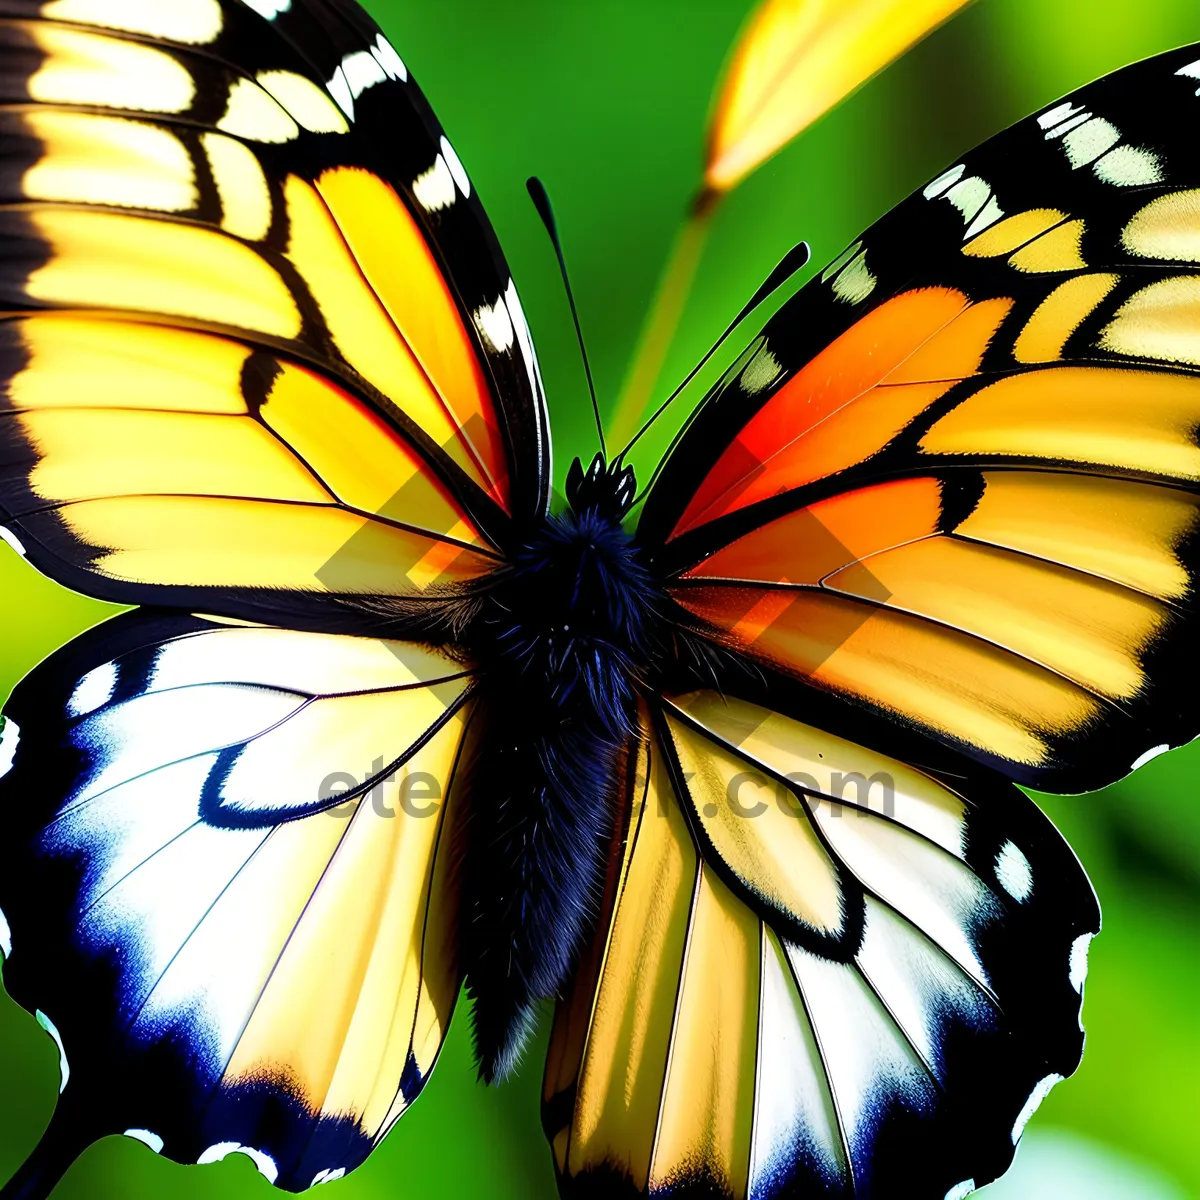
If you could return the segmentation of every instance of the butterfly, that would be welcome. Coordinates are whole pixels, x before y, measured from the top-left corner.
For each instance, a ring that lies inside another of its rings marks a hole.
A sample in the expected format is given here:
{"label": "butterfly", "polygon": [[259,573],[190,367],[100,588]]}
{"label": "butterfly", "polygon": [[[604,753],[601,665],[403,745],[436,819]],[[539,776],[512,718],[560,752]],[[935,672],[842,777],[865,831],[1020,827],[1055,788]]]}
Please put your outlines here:
{"label": "butterfly", "polygon": [[1080,1063],[1082,991],[1100,910],[1078,859],[1020,785],[1063,794],[1101,786],[1200,730],[1191,667],[1200,522],[1200,169],[1182,116],[1199,103],[1200,46],[1123,69],[990,140],[893,210],[786,302],[698,406],[650,481],[638,481],[621,454],[571,466],[565,511],[550,511],[550,426],[529,324],[471,180],[395,48],[352,0],[0,0],[0,304],[0,530],[34,567],[75,591],[132,607],[55,652],[12,692],[0,740],[0,937],[6,989],[58,1043],[63,1094],[45,1138],[0,1196],[45,1198],[75,1155],[101,1136],[124,1133],[181,1164],[245,1154],[278,1187],[299,1192],[357,1169],[423,1090],[464,989],[483,1078],[511,1073],[547,1000],[555,1002],[541,1113],[563,1196],[961,1197],[1003,1173],[1037,1104]]}

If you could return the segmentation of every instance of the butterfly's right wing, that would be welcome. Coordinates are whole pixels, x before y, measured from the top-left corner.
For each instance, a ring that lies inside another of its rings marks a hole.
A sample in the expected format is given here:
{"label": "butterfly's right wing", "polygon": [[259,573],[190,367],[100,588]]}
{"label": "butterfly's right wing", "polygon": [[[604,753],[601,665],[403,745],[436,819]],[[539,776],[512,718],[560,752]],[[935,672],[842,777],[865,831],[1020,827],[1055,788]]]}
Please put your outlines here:
{"label": "butterfly's right wing", "polygon": [[997,776],[944,779],[744,701],[702,691],[665,700],[629,773],[629,828],[614,856],[604,921],[556,1020],[545,1080],[544,1120],[565,1197],[728,1197],[737,1200],[963,1197],[1007,1169],[1026,1121],[1054,1083],[1075,1071],[1083,1049],[1080,1012],[1088,943],[1099,927],[1099,912],[1088,881],[1068,846],[1030,800]]}
{"label": "butterfly's right wing", "polygon": [[1200,707],[1191,675],[1200,628],[1200,463],[1195,434],[1200,418],[1200,162],[1196,147],[1200,47],[1191,45],[1122,69],[987,141],[875,224],[850,250],[788,301],[695,415],[649,494],[638,534],[696,632],[757,671],[796,681],[831,707],[844,700],[865,725],[880,717],[899,739],[936,741],[1041,792],[1078,792],[1108,785],[1152,753],[1190,741],[1200,730]]}
{"label": "butterfly's right wing", "polygon": [[74,1154],[99,1137],[127,1132],[177,1162],[209,1162],[241,1149],[280,1187],[297,1192],[358,1167],[420,1092],[437,1058],[459,987],[451,826],[472,681],[461,664],[413,643],[217,624],[192,617],[132,613],[92,630],[34,669],[5,706],[0,766],[0,935],[6,989],[58,1040],[63,1094],[43,1147],[66,1144]]}

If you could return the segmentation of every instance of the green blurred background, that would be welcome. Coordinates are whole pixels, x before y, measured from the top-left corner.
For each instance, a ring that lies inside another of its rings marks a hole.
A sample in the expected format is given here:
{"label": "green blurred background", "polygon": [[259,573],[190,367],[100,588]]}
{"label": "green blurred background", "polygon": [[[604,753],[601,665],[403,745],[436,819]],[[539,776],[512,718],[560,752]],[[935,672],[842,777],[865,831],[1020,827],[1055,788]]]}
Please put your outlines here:
{"label": "green blurred background", "polygon": [[[542,175],[556,206],[602,401],[611,411],[679,219],[697,180],[711,91],[751,0],[369,0],[367,5],[391,37],[449,130],[500,235],[532,325],[551,401],[559,481],[573,455],[594,450],[583,378],[551,253],[523,187],[527,174]],[[1085,1010],[1089,1047],[1080,1074],[1054,1092],[1031,1127],[1012,1175],[983,1193],[991,1200],[1074,1197],[1164,1200],[1200,1194],[1200,746],[1166,755],[1102,794],[1044,802],[1089,869],[1105,910],[1105,930],[1094,946]],[[785,251],[801,236],[811,241],[815,268],[829,261],[865,226],[980,140],[1088,80],[1140,57],[1200,38],[1200,7],[1192,0],[980,0],[791,145],[730,197],[719,214],[683,323],[659,385],[681,377]],[[554,1180],[538,1122],[538,1092],[545,1031],[519,1080],[497,1091],[474,1084],[464,1009],[460,1009],[439,1068],[421,1100],[365,1168],[330,1192],[345,1198],[551,1200]],[[73,1169],[58,1193],[66,1198],[249,1197],[269,1194],[249,1162],[238,1156],[215,1167],[183,1169],[160,1160],[135,1143],[116,1138],[95,1148]],[[110,611],[50,584],[0,544],[0,694],[45,655]],[[0,1179],[6,1178],[36,1141],[52,1109],[58,1078],[56,1049],[31,1018],[0,996]]]}

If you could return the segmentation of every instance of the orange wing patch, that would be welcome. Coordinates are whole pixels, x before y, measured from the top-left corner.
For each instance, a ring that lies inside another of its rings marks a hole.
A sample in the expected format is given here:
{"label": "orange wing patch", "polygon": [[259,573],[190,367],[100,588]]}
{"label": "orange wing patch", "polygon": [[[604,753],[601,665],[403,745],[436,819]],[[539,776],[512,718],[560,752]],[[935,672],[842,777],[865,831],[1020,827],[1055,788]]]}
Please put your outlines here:
{"label": "orange wing patch", "polygon": [[963,293],[953,289],[931,288],[903,293],[870,312],[805,366],[750,420],[701,485],[673,533],[677,535],[750,504],[833,474],[879,451],[916,416],[958,382],[978,370],[982,356],[1011,307],[1011,300],[997,299],[971,304]]}
{"label": "orange wing patch", "polygon": [[825,577],[879,551],[934,534],[941,511],[941,490],[936,480],[926,477],[892,482],[830,498],[770,522],[729,544],[683,575],[684,579],[732,579],[774,584],[819,584]]}
{"label": "orange wing patch", "polygon": [[[967,504],[944,481],[928,476],[894,480],[824,500],[752,530],[685,573],[671,592],[710,637],[783,672],[950,739],[1035,769],[1053,765],[1056,746],[1146,702],[1153,684],[1150,656],[1178,633],[1189,586],[1185,548],[1200,523],[1200,500],[1178,490],[1142,482],[1022,469],[981,472]],[[1027,410],[1047,415],[1045,401]],[[1001,430],[993,412],[986,428]]]}

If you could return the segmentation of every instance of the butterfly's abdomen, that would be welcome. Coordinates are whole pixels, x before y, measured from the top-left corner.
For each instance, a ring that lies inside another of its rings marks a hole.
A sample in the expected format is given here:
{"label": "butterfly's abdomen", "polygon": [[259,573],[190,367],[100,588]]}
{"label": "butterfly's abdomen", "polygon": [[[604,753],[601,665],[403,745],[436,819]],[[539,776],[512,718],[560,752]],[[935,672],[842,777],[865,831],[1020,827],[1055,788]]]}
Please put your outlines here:
{"label": "butterfly's abdomen", "polygon": [[636,688],[652,657],[655,591],[619,524],[591,510],[548,521],[497,579],[478,625],[475,650],[482,670],[482,693],[463,847],[463,951],[481,1075],[492,1081],[513,1069],[533,1024],[537,1002],[559,993],[595,920],[612,833],[620,762],[636,724]]}

